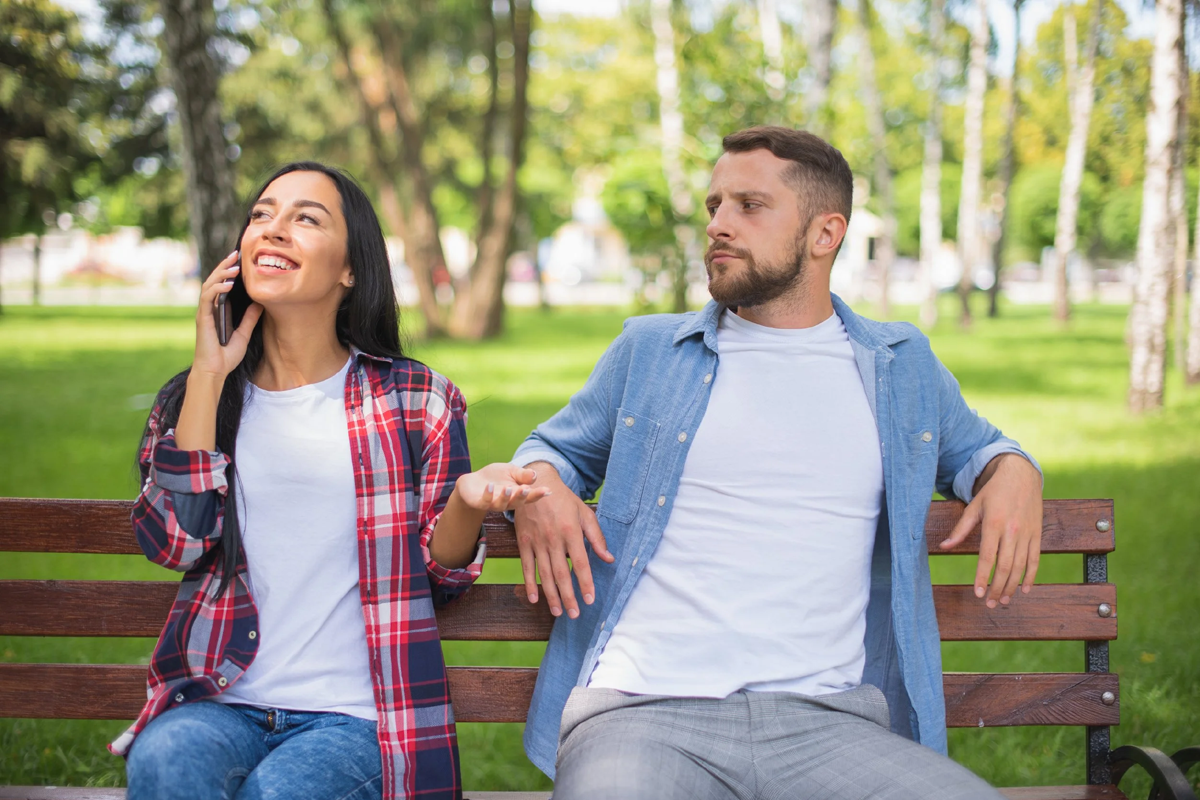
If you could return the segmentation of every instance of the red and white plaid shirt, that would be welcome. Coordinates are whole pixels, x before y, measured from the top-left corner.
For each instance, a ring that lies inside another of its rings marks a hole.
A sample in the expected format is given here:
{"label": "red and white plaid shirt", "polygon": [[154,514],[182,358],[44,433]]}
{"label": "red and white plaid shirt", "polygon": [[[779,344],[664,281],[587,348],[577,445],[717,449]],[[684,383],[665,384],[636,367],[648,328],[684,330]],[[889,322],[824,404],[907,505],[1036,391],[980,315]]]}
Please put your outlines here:
{"label": "red and white plaid shirt", "polygon": [[[353,365],[346,378],[345,404],[356,489],[361,601],[363,605],[382,756],[384,798],[461,798],[461,779],[455,725],[433,607],[464,593],[480,574],[487,546],[481,537],[475,561],[463,569],[448,569],[432,561],[427,545],[458,477],[470,471],[464,397],[447,379],[415,361],[374,357],[353,349]],[[150,561],[185,573],[149,667],[148,700],[136,722],[109,747],[115,754],[126,755],[137,734],[155,717],[173,706],[213,697],[238,680],[257,652],[257,610],[249,592],[244,557],[225,593],[217,596],[224,569],[218,548],[230,460],[224,453],[177,449],[173,430],[160,431],[161,404],[155,404],[139,454],[144,485],[131,516],[137,539]],[[420,450],[419,493],[414,493],[410,451]],[[197,530],[184,530],[179,517]]]}

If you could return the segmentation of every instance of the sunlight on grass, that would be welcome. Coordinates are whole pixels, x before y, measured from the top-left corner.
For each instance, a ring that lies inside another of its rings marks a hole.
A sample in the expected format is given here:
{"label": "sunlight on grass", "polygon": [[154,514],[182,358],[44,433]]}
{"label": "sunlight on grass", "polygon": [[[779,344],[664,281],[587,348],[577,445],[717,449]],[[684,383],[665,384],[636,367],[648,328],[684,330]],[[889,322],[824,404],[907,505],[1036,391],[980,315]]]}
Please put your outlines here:
{"label": "sunlight on grass", "polygon": [[[931,337],[935,351],[959,379],[968,402],[1035,454],[1045,469],[1047,497],[1112,497],[1116,501],[1118,551],[1110,559],[1110,573],[1119,590],[1120,637],[1112,646],[1112,666],[1121,676],[1123,724],[1113,731],[1114,744],[1147,744],[1169,750],[1200,742],[1200,642],[1194,620],[1200,599],[1200,535],[1200,388],[1187,388],[1172,374],[1163,412],[1134,419],[1123,410],[1127,378],[1123,307],[1081,306],[1065,330],[1051,320],[1045,307],[1005,307],[999,320],[978,319],[969,333],[957,328],[950,303]],[[0,496],[130,498],[137,490],[133,461],[150,396],[189,361],[193,343],[192,312],[186,309],[5,309],[0,326]],[[408,352],[454,380],[467,397],[473,463],[508,459],[519,442],[581,387],[598,357],[621,329],[622,312],[604,309],[564,309],[549,314],[513,309],[503,338],[488,343],[414,342]],[[0,720],[0,783],[119,785],[124,779],[121,763],[102,749],[123,723]],[[952,730],[951,754],[999,786],[1083,782],[1083,733],[1075,728]],[[461,725],[460,732],[466,787],[473,789],[532,789],[549,785],[521,754],[521,725]],[[944,646],[946,669],[1007,671],[1078,670],[1084,660],[1080,643],[955,643]],[[171,579],[171,575],[135,557],[7,554],[0,561],[0,578]],[[142,639],[99,640],[2,637],[0,661],[145,662],[153,642]],[[449,643],[445,654],[450,664],[536,665],[544,646],[537,643]],[[932,569],[939,582],[968,582],[975,571],[972,558],[935,558]],[[1040,581],[1078,581],[1080,558],[1051,556],[1044,559]],[[484,579],[511,582],[521,579],[514,561],[490,561]],[[900,308],[896,318],[915,320],[915,309]]]}

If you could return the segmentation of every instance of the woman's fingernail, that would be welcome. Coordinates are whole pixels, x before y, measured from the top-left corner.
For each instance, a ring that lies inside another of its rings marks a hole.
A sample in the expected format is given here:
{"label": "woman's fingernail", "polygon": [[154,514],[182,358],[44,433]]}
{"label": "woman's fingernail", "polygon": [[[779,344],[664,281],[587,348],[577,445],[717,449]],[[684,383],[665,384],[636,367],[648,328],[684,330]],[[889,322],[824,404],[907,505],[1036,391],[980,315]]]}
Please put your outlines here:
{"label": "woman's fingernail", "polygon": [[233,251],[226,257],[227,259],[233,257],[237,255],[239,251],[236,249]]}
{"label": "woman's fingernail", "polygon": [[489,494],[493,494],[495,490],[495,484],[493,483],[488,483],[486,489]]}
{"label": "woman's fingernail", "polygon": [[535,470],[531,470],[531,471],[533,474],[533,480],[536,481],[537,479],[537,474]]}

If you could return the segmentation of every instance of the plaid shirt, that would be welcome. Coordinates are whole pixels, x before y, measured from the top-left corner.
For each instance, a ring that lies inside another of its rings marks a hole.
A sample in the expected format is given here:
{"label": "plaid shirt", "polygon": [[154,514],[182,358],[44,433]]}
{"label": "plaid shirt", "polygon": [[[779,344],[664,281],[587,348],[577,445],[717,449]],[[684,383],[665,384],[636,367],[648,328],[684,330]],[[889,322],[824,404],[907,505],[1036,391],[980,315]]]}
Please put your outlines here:
{"label": "plaid shirt", "polygon": [[[465,428],[465,402],[459,390],[445,378],[414,361],[377,358],[354,349],[354,366],[346,375],[345,404],[358,507],[359,582],[378,717],[378,734],[382,753],[384,798],[460,798],[461,782],[456,731],[433,606],[462,594],[480,574],[487,544],[481,539],[475,561],[463,569],[448,569],[432,561],[427,544],[459,476],[471,470]],[[218,597],[223,561],[213,550],[219,545],[229,457],[221,452],[185,451],[175,445],[173,430],[159,431],[161,406],[155,405],[139,454],[144,486],[131,516],[137,539],[150,560],[185,574],[149,666],[148,701],[134,724],[109,747],[114,753],[125,756],[137,734],[156,716],[177,705],[212,697],[234,683],[252,663],[257,650],[257,610],[249,592],[244,558],[226,592]],[[419,497],[409,454],[420,450]]]}

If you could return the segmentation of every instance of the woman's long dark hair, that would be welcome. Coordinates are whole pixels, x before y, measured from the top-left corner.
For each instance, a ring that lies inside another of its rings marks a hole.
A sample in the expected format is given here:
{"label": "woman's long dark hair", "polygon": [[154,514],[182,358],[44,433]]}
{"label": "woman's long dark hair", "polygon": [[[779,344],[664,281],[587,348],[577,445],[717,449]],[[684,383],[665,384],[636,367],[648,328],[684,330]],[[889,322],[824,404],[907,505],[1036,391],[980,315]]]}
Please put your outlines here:
{"label": "woman's long dark hair", "polygon": [[[291,172],[319,172],[330,178],[338,188],[347,229],[347,254],[354,280],[338,308],[335,325],[337,338],[342,345],[355,347],[368,354],[396,359],[402,357],[397,304],[385,241],[378,219],[368,197],[355,180],[344,171],[311,161],[300,161],[285,165],[264,182],[250,199],[236,246],[240,250],[253,205],[274,180]],[[247,386],[263,358],[263,325],[260,320],[251,334],[244,359],[226,378],[218,406],[216,424],[216,446],[232,461],[226,471],[229,489],[226,495],[220,545],[211,552],[211,558],[221,557],[223,566],[222,579],[218,595],[224,592],[237,568],[241,550],[240,528],[236,499],[235,449]],[[172,429],[177,424],[184,399],[189,368],[172,378],[159,394],[160,430]],[[239,274],[228,296],[235,327],[239,324],[252,301]]]}

